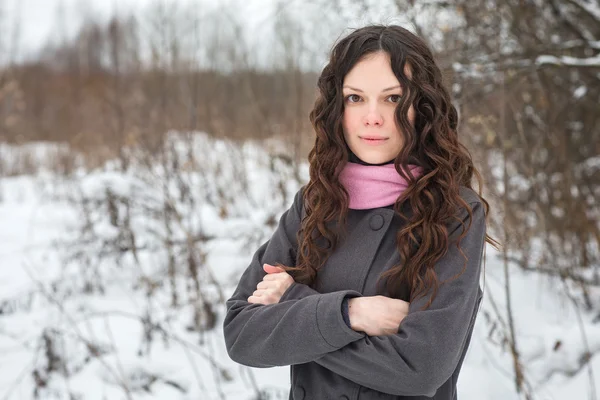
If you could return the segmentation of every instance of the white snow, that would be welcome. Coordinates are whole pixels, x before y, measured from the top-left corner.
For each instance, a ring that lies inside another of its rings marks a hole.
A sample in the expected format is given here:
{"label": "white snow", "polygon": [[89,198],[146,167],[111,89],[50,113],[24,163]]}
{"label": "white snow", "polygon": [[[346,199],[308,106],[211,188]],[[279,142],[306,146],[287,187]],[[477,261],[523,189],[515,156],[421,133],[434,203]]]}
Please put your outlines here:
{"label": "white snow", "polygon": [[600,66],[600,55],[594,55],[596,56],[582,58],[567,56],[562,56],[558,57],[550,55],[541,55],[536,58],[535,63],[536,65],[551,64],[570,66],[586,66],[590,67],[595,66]]}
{"label": "white snow", "polygon": [[587,92],[587,88],[585,85],[581,85],[583,86],[580,86],[576,89],[575,90],[573,94],[575,98],[579,99],[580,98],[584,96]]}

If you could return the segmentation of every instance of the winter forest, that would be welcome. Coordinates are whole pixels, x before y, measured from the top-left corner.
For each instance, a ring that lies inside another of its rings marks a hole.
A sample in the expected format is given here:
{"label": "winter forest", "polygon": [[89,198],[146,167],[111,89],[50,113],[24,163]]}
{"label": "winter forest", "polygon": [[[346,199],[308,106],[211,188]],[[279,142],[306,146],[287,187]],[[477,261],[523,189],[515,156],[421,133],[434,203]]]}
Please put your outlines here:
{"label": "winter forest", "polygon": [[[459,135],[485,178],[484,195],[493,209],[487,226],[502,248],[486,247],[482,283],[484,298],[457,388],[460,400],[600,400],[600,43],[600,0],[198,0],[182,1],[0,0],[0,400],[40,399],[67,400],[141,399],[178,400],[288,400],[290,381],[289,367],[249,368],[233,362],[226,353],[222,328],[226,302],[257,248],[269,238],[297,190],[309,180],[307,158],[315,137],[308,116],[316,97],[316,80],[336,39],[348,30],[369,23],[399,24],[426,39],[433,49],[460,117]],[[24,40],[41,20],[52,28],[32,43]]]}

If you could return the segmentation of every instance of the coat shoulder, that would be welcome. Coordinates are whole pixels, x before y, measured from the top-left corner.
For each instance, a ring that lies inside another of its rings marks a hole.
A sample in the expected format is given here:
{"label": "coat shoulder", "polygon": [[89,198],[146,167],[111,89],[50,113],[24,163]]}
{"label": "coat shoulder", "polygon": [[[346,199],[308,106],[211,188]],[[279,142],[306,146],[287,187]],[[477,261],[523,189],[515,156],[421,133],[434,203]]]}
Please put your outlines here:
{"label": "coat shoulder", "polygon": [[482,202],[479,196],[476,191],[468,187],[464,186],[460,186],[459,190],[459,194],[462,199],[468,204],[472,206],[479,204],[483,203]]}

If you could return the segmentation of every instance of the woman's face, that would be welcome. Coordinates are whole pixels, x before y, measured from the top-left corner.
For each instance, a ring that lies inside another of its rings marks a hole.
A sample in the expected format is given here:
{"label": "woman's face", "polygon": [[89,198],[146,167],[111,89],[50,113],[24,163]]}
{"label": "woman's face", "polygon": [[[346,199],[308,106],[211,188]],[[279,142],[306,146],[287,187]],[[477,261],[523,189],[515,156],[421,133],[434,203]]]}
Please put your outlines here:
{"label": "woman's face", "polygon": [[[343,87],[344,102],[343,125],[344,137],[349,147],[356,156],[366,163],[379,164],[393,160],[401,150],[403,143],[401,132],[395,121],[395,109],[402,93],[399,82],[391,69],[389,56],[384,52],[377,52],[366,56],[353,67],[344,78]],[[409,123],[414,126],[414,110],[411,105],[408,114]],[[410,71],[406,67],[405,72],[410,78]]]}

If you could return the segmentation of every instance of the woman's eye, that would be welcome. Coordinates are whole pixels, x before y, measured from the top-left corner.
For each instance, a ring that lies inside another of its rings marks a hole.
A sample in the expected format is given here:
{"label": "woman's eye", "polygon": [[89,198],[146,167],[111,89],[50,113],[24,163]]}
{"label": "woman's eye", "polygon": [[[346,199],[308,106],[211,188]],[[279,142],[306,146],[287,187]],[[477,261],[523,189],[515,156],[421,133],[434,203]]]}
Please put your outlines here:
{"label": "woman's eye", "polygon": [[361,97],[355,94],[351,94],[346,97],[346,100],[350,102],[350,103],[354,103],[359,101]]}
{"label": "woman's eye", "polygon": [[389,99],[394,103],[398,103],[400,101],[401,97],[400,95],[393,95],[389,96]]}

